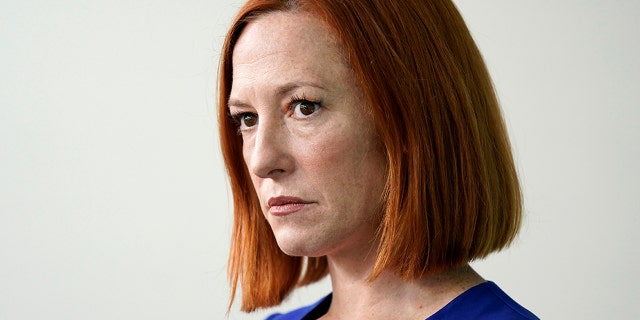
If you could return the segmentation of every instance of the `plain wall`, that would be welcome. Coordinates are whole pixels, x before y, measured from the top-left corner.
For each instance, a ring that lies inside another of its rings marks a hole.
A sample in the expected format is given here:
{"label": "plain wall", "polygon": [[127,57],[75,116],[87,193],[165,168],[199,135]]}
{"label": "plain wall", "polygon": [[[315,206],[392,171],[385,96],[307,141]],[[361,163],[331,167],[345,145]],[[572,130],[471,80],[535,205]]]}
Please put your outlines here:
{"label": "plain wall", "polygon": [[[0,2],[0,320],[39,319],[224,319],[229,295],[226,272],[232,210],[216,132],[215,78],[221,41],[240,1],[67,0],[63,2],[23,0]],[[557,1],[457,0],[458,4],[487,62],[502,103],[524,189],[526,218],[520,237],[510,249],[473,264],[479,271],[544,319],[638,319],[640,312],[635,305],[640,299],[639,262],[640,164],[640,36],[640,1]],[[317,300],[331,290],[326,281],[297,292],[278,310],[285,310]],[[272,310],[250,315],[241,314],[236,303],[229,315],[229,319],[259,319]]]}

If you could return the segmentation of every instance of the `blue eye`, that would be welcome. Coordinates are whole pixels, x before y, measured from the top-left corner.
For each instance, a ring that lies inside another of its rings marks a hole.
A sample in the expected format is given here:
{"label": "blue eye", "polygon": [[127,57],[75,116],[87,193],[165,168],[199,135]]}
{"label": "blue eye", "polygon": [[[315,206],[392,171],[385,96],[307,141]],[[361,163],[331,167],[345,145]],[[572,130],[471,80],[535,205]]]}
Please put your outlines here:
{"label": "blue eye", "polygon": [[291,103],[291,107],[293,110],[295,116],[302,118],[307,117],[318,111],[321,108],[320,103],[306,100],[302,99],[303,100],[295,100]]}

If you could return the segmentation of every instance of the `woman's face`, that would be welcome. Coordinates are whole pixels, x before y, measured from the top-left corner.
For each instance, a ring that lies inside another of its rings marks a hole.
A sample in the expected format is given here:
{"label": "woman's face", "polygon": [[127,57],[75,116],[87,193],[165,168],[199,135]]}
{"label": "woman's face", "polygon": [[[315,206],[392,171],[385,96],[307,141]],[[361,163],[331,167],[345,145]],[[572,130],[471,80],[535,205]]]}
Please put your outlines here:
{"label": "woman's face", "polygon": [[349,254],[370,246],[380,220],[380,199],[385,180],[386,164],[382,146],[376,136],[372,116],[368,113],[362,93],[342,52],[327,26],[308,14],[279,12],[264,15],[251,22],[242,33],[233,52],[233,77],[229,103],[230,112],[237,122],[243,141],[243,157],[249,171],[265,217],[269,222],[281,249],[289,255],[310,256]]}

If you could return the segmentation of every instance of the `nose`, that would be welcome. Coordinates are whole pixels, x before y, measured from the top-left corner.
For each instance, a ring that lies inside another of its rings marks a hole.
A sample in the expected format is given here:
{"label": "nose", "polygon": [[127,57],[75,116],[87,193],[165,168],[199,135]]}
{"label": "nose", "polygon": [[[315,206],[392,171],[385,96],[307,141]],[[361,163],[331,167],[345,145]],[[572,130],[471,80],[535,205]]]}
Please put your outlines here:
{"label": "nose", "polygon": [[245,160],[251,173],[256,176],[262,178],[276,178],[281,177],[291,172],[294,167],[294,163],[292,155],[290,151],[288,131],[284,124],[282,124],[277,121],[270,121],[262,118],[258,125],[257,131],[252,142],[244,145],[245,149]]}

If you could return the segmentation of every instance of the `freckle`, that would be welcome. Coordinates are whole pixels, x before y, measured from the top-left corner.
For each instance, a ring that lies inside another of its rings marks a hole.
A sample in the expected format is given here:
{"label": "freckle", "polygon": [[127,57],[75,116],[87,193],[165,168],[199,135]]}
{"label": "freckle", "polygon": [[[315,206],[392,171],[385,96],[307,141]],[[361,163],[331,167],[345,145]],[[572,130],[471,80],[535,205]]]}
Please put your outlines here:
{"label": "freckle", "polygon": [[418,309],[419,307],[419,309],[423,309],[423,305],[419,305]]}

